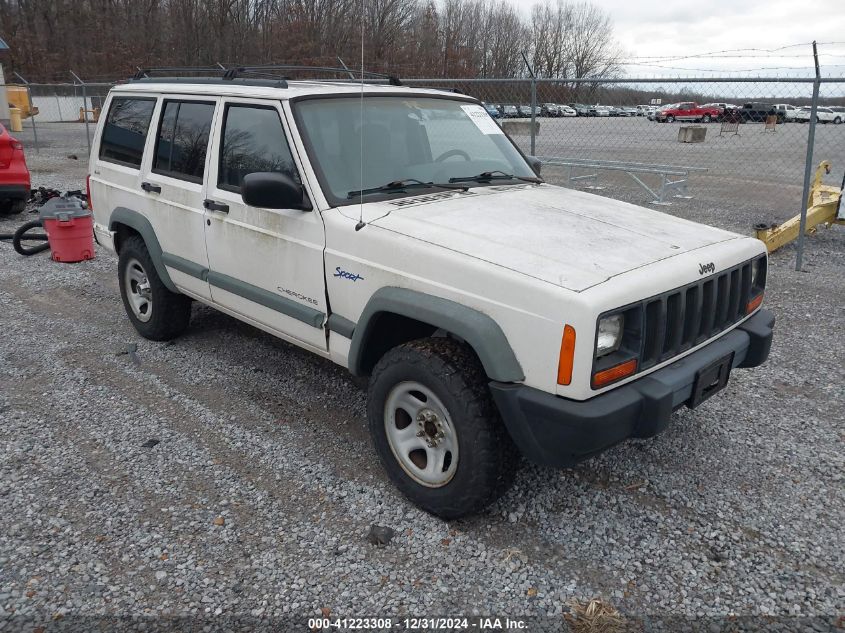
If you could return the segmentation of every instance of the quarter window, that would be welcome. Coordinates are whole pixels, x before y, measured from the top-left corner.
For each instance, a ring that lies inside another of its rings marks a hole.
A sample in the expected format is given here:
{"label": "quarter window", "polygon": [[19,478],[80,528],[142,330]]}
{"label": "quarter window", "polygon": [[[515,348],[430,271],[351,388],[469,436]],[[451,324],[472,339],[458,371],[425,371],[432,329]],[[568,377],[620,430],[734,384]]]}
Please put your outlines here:
{"label": "quarter window", "polygon": [[278,112],[274,108],[251,106],[229,105],[226,109],[218,179],[218,187],[232,191],[239,191],[245,175],[257,172],[277,172],[286,174],[296,182],[300,181]]}
{"label": "quarter window", "polygon": [[140,167],[147,133],[155,103],[155,99],[124,98],[120,97],[112,100],[100,142],[99,158],[135,167]]}
{"label": "quarter window", "polygon": [[157,173],[196,182],[202,182],[209,137],[215,105],[212,103],[189,101],[165,101],[163,108],[157,141],[153,169]]}

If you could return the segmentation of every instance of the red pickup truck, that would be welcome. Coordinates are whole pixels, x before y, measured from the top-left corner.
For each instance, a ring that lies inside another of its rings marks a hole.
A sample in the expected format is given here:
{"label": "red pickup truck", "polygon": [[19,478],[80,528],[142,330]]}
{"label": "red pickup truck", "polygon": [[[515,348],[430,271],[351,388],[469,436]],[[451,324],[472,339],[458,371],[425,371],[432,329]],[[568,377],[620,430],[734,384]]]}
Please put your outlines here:
{"label": "red pickup truck", "polygon": [[694,121],[707,123],[711,121],[716,120],[721,116],[721,108],[714,106],[702,106],[694,102],[682,102],[665,106],[656,113],[655,118],[657,121],[670,123],[676,120],[683,121]]}

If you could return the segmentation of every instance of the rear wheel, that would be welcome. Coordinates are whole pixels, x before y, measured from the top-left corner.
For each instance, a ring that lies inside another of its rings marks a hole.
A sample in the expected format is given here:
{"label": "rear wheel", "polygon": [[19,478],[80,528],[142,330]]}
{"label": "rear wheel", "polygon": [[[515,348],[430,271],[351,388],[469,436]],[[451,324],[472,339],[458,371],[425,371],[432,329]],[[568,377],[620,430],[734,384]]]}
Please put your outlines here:
{"label": "rear wheel", "polygon": [[838,116],[834,118],[833,123],[838,125],[842,123],[842,118]]}
{"label": "rear wheel", "polygon": [[135,235],[130,237],[121,245],[118,266],[120,291],[127,314],[135,329],[145,338],[158,341],[170,340],[181,334],[189,324],[191,308],[191,299],[184,295],[172,292],[162,282],[157,272],[144,242],[140,236]]}
{"label": "rear wheel", "polygon": [[26,207],[26,200],[22,199],[14,199],[10,200],[0,200],[0,214],[14,215],[22,213]]}
{"label": "rear wheel", "polygon": [[368,420],[376,452],[394,484],[414,503],[425,510],[447,520],[477,512],[497,499],[511,484],[519,462],[519,455],[503,424],[490,394],[486,376],[472,350],[465,344],[446,338],[431,338],[406,343],[391,350],[378,362],[371,376],[368,397]]}
{"label": "rear wheel", "polygon": [[711,121],[711,115],[709,114],[705,114],[702,118],[702,122],[705,123],[710,123]]}

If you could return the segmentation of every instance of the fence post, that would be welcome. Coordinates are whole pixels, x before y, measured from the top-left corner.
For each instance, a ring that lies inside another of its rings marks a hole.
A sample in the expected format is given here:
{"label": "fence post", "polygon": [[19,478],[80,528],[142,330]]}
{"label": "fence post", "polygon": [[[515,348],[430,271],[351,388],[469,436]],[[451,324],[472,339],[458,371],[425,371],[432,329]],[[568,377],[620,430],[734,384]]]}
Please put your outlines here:
{"label": "fence post", "polygon": [[81,85],[83,104],[83,117],[85,125],[88,153],[89,157],[91,153],[91,144],[90,133],[87,110],[87,104],[86,85],[73,71],[69,71],[75,81]]}
{"label": "fence post", "polygon": [[526,55],[523,51],[521,54],[525,63],[531,78],[531,118],[530,141],[530,153],[533,157],[535,153],[536,123],[536,115],[537,103],[536,90],[537,82],[535,74],[527,59]]}
{"label": "fence post", "polygon": [[817,111],[820,87],[820,73],[816,42],[812,41],[815,66],[815,79],[813,85],[813,90],[808,135],[802,199],[800,214],[800,224],[797,247],[796,264],[795,271],[801,271],[803,260],[803,250],[809,200],[809,193],[814,147],[814,141],[817,118]]}
{"label": "fence post", "polygon": [[28,81],[23,78],[18,72],[14,72],[14,74],[25,86],[27,90],[27,94],[30,112],[30,119],[32,126],[34,145],[36,153],[39,153],[39,146],[37,134],[37,130],[35,120],[35,116],[33,113],[33,104],[30,85]]}

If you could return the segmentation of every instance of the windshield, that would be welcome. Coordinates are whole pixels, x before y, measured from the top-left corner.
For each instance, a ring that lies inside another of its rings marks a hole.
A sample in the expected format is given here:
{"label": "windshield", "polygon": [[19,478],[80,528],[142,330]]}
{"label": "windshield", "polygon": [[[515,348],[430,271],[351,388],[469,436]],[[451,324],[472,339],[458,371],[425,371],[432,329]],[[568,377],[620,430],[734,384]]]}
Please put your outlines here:
{"label": "windshield", "polygon": [[[422,183],[449,183],[450,178],[468,178],[484,172],[496,172],[500,174],[493,184],[501,184],[503,174],[532,179],[535,174],[497,124],[481,105],[449,99],[409,97],[366,97],[362,113],[360,97],[308,99],[295,104],[300,130],[305,139],[309,154],[327,198],[334,205],[358,203],[359,197],[348,195],[354,191],[382,188],[386,184],[413,179]],[[420,194],[421,188],[394,188],[373,193],[366,199],[375,200],[379,196],[394,197]],[[487,181],[469,184],[476,187],[491,183]],[[363,182],[361,163],[363,141]]]}

